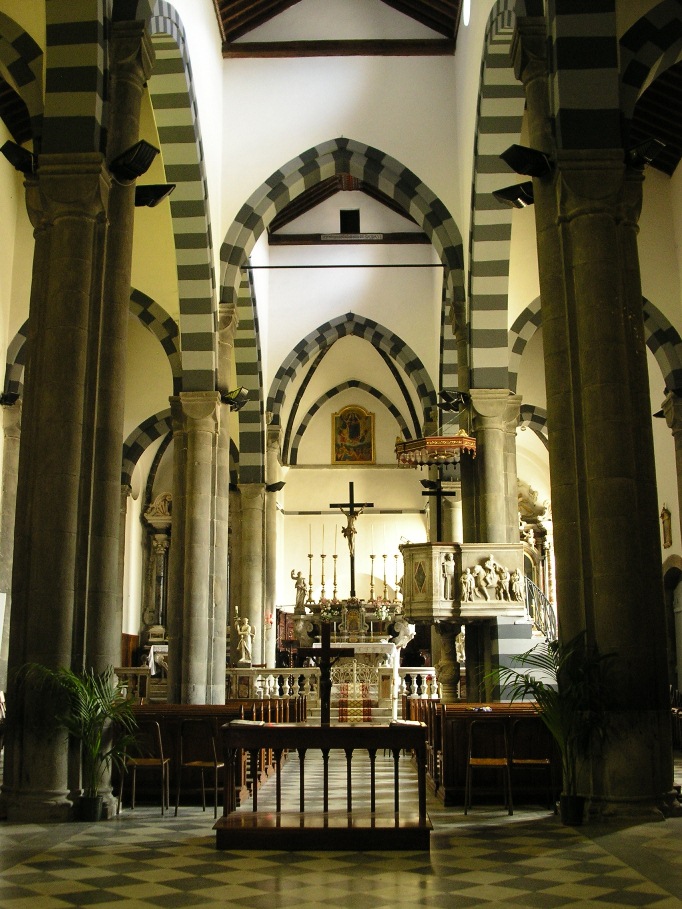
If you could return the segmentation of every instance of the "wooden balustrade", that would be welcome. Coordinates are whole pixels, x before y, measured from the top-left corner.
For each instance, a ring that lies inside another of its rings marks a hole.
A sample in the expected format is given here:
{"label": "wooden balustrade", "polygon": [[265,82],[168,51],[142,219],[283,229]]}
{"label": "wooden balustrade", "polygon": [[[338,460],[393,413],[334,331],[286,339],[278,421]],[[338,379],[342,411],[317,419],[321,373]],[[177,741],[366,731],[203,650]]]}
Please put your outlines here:
{"label": "wooden balustrade", "polygon": [[[426,745],[426,730],[423,724],[398,721],[386,726],[336,726],[324,727],[263,724],[256,722],[233,721],[222,727],[222,752],[225,759],[225,788],[223,816],[215,823],[217,849],[264,849],[428,849],[432,826],[426,812],[425,751]],[[257,772],[263,748],[273,752],[276,775],[276,806],[274,811],[258,811],[258,786],[252,786],[253,811],[237,811],[233,796],[244,754],[249,754],[252,772]],[[394,811],[377,811],[375,799],[375,760],[378,749],[391,750],[394,761]],[[306,811],[305,769],[306,753],[312,749],[321,751],[324,768],[322,810]],[[329,755],[331,750],[344,750],[346,757],[346,811],[329,811]],[[281,771],[283,755],[295,749],[299,756],[299,812],[282,810]],[[417,771],[418,811],[400,809],[400,754],[406,750],[414,753]],[[352,755],[358,749],[367,751],[370,762],[370,804],[358,806],[353,800]]]}

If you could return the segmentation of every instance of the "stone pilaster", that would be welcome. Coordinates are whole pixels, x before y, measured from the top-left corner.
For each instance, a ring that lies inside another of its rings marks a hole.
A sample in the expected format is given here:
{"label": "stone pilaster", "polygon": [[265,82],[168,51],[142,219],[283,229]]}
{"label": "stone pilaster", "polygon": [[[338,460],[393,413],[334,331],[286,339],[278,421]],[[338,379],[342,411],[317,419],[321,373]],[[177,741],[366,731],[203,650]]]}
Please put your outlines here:
{"label": "stone pilaster", "polygon": [[[131,180],[123,184],[113,179],[109,200],[109,227],[106,253],[103,303],[97,317],[97,331],[91,338],[90,350],[91,370],[96,379],[89,387],[96,390],[92,400],[94,431],[92,443],[92,501],[89,523],[90,558],[87,580],[86,635],[85,663],[98,671],[119,663],[122,620],[122,576],[119,569],[120,455],[123,438],[125,387],[126,362],[135,203],[135,186]],[[110,108],[107,157],[111,160],[138,140],[141,102],[154,61],[151,40],[142,22],[121,22],[113,25],[110,46]]]}
{"label": "stone pilaster", "polygon": [[214,392],[185,392],[171,399],[174,433],[173,526],[169,570],[168,629],[169,653],[169,701],[199,704],[206,704],[210,653],[209,629],[214,597],[213,576],[215,478],[220,418],[220,395]]}
{"label": "stone pilaster", "polygon": [[7,691],[7,675],[11,605],[12,562],[14,547],[14,532],[18,476],[19,452],[21,436],[21,421],[22,405],[20,399],[12,405],[2,407],[4,440],[2,468],[2,486],[0,522],[0,614],[1,618],[0,661],[0,690]]}
{"label": "stone pilaster", "polygon": [[553,147],[544,36],[536,20],[520,20],[513,52],[516,72],[526,90],[530,146],[548,153],[555,163],[552,174],[533,180],[542,308],[557,595],[561,635],[566,641],[584,630],[589,643],[618,656],[612,685],[614,737],[600,758],[592,758],[589,785],[593,809],[619,813],[643,812],[661,803],[673,780],[665,653],[665,632],[653,452],[636,233],[641,197],[641,174],[626,167],[622,149],[557,149]]}
{"label": "stone pilaster", "polygon": [[241,498],[241,592],[238,610],[240,617],[248,620],[254,633],[252,655],[252,663],[263,664],[264,547],[265,495],[265,485],[255,484],[240,484]]}
{"label": "stone pilaster", "polygon": [[236,615],[240,614],[241,604],[242,576],[242,563],[241,559],[242,545],[241,516],[241,495],[239,489],[235,486],[229,490],[229,507],[230,511],[228,581],[229,585],[229,609],[228,624],[231,629],[230,663],[234,666],[239,658],[238,643],[238,636],[235,630]]}
{"label": "stone pilaster", "polygon": [[678,510],[681,534],[682,532],[682,397],[674,392],[668,391],[662,406],[666,422],[671,431],[674,440],[678,498]]}

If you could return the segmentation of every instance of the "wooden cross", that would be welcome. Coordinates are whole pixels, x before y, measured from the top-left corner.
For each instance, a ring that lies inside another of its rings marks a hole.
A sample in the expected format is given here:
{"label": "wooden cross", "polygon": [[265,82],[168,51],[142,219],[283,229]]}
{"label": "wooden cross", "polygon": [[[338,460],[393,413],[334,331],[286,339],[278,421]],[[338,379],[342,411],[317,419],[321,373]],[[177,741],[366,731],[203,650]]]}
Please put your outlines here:
{"label": "wooden cross", "polygon": [[456,490],[448,491],[443,489],[440,475],[437,480],[433,481],[429,480],[422,480],[422,485],[427,486],[426,490],[422,492],[422,496],[436,496],[436,542],[443,542],[442,537],[442,501],[443,497],[452,496],[457,496]]}
{"label": "wooden cross", "polygon": [[321,726],[330,726],[332,681],[331,680],[331,668],[340,657],[356,655],[353,647],[341,648],[335,648],[333,652],[334,656],[332,659],[331,638],[331,623],[322,621],[321,626],[321,646],[317,648],[298,648],[299,657],[309,657],[319,660],[320,680]]}
{"label": "wooden cross", "polygon": [[355,521],[357,517],[366,508],[373,507],[373,503],[356,503],[354,499],[354,486],[353,482],[349,482],[349,502],[345,503],[330,503],[330,508],[338,508],[345,514],[348,519],[348,526],[342,530],[348,541],[350,556],[350,598],[356,598],[355,585],[355,553],[354,538],[356,533],[355,526]]}

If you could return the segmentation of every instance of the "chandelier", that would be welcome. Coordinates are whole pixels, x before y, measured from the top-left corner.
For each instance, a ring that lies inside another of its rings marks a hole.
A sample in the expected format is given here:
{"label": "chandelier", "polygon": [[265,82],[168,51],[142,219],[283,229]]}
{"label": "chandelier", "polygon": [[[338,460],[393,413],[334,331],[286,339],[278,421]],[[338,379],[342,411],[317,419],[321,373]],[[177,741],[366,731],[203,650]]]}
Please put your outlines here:
{"label": "chandelier", "polygon": [[475,457],[476,453],[476,440],[469,436],[463,429],[451,436],[438,436],[434,435],[412,440],[403,441],[398,438],[395,445],[395,453],[399,466],[413,467],[443,466],[449,463],[459,463],[463,451],[468,453]]}

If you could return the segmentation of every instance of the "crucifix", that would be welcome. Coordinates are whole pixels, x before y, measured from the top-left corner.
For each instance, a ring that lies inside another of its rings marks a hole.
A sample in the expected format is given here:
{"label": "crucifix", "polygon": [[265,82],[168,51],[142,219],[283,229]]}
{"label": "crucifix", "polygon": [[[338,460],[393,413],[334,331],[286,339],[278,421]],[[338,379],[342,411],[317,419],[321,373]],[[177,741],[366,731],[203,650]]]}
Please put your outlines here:
{"label": "crucifix", "polygon": [[349,482],[349,502],[345,503],[330,503],[330,508],[339,508],[347,518],[348,522],[347,526],[341,530],[348,543],[350,556],[350,598],[356,598],[355,585],[355,536],[357,532],[355,526],[356,519],[363,512],[365,508],[373,507],[373,503],[356,503],[354,499],[354,486],[353,482]]}
{"label": "crucifix", "polygon": [[340,657],[354,656],[355,652],[354,647],[340,648],[335,648],[332,657],[331,640],[331,627],[329,622],[321,622],[321,646],[314,648],[298,648],[298,654],[299,658],[311,657],[319,661],[320,677],[321,726],[330,726],[332,680],[331,682],[331,668]]}
{"label": "crucifix", "polygon": [[437,480],[422,480],[421,484],[425,487],[425,491],[422,492],[422,496],[435,496],[436,500],[436,542],[443,542],[442,537],[443,533],[442,522],[442,501],[443,497],[452,496],[457,496],[456,490],[448,491],[443,489],[441,476],[440,478],[440,474]]}

